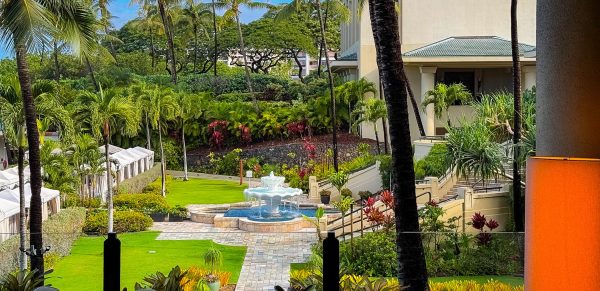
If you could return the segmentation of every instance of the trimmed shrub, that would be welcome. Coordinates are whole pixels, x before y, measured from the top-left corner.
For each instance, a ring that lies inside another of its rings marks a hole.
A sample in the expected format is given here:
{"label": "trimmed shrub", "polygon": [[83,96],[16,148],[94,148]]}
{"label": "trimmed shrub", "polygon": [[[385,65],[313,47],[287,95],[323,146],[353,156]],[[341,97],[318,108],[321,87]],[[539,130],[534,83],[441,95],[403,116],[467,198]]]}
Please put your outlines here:
{"label": "trimmed shrub", "polygon": [[420,160],[415,163],[415,173],[416,179],[422,179],[429,176],[436,177],[440,177],[445,174],[447,170],[449,165],[448,160],[448,152],[446,144],[435,144],[430,151],[427,156]]}
{"label": "trimmed shrub", "polygon": [[150,183],[154,181],[159,177],[161,172],[160,169],[160,163],[155,163],[154,167],[147,171],[132,178],[124,180],[125,181],[120,182],[119,186],[118,193],[142,193],[145,187],[149,185]]}
{"label": "trimmed shrub", "polygon": [[429,286],[431,291],[460,291],[465,290],[482,291],[486,290],[505,291],[517,291],[524,290],[524,286],[512,286],[492,279],[487,282],[482,284],[481,284],[471,280],[455,280],[444,282],[429,282]]}
{"label": "trimmed shrub", "polygon": [[[50,260],[57,260],[56,256],[65,256],[69,254],[73,242],[80,236],[85,219],[85,208],[67,208],[52,216],[43,223],[43,235],[44,245],[48,245],[52,247],[50,254]],[[0,277],[14,271],[18,268],[19,242],[19,235],[15,235],[0,244]]]}
{"label": "trimmed shrub", "polygon": [[[141,212],[129,210],[127,211],[123,211],[115,210],[114,215],[114,231],[118,233],[143,231],[152,225],[153,221],[149,216]],[[105,210],[96,210],[88,213],[84,228],[84,233],[105,234],[107,233],[108,219],[108,212]]]}
{"label": "trimmed shrub", "polygon": [[370,233],[365,233],[363,236],[353,239],[353,243],[354,251],[352,250],[350,242],[340,243],[340,262],[350,274],[356,274],[367,275],[373,277],[392,277],[396,275],[398,270],[396,255],[395,234],[391,232],[390,233],[382,232],[374,232]]}
{"label": "trimmed shrub", "polygon": [[114,197],[113,203],[115,208],[124,209],[134,210],[139,211],[146,213],[159,212],[164,212],[168,209],[168,205],[166,199],[161,195],[153,193],[149,193],[145,194],[120,194]]}
{"label": "trimmed shrub", "polygon": [[[160,175],[155,180],[150,183],[144,188],[142,192],[145,193],[150,193],[159,195],[163,196],[161,194],[162,181]],[[165,180],[165,190],[167,194],[168,192],[169,184],[171,183],[173,179],[171,175],[166,175]]]}

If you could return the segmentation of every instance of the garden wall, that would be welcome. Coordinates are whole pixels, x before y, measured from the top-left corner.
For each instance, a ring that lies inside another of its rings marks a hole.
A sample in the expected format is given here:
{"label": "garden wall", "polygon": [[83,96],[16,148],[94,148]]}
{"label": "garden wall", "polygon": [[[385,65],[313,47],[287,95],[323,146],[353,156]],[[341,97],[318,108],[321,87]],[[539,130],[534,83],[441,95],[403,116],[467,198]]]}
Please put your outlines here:
{"label": "garden wall", "polygon": [[[380,170],[380,161],[376,161],[375,165],[366,168],[349,174],[349,179],[345,187],[352,191],[354,199],[359,199],[358,192],[361,191],[369,191],[373,193],[380,191],[383,188]],[[320,191],[325,190],[331,191],[331,200],[335,201],[339,200],[340,195],[336,188],[327,180],[319,182],[317,181],[316,177],[312,176],[309,179],[309,199],[316,202],[320,200]]]}
{"label": "garden wall", "polygon": [[160,167],[160,163],[155,163],[153,167],[149,170],[132,178],[127,179],[119,183],[118,193],[142,193],[143,189],[149,184],[154,181],[160,176],[161,172]]}

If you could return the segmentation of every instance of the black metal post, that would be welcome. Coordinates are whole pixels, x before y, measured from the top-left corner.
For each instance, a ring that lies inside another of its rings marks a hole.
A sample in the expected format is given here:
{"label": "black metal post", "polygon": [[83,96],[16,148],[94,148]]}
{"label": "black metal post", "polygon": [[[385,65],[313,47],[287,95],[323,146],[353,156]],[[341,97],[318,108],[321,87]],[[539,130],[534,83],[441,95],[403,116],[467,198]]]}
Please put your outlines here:
{"label": "black metal post", "polygon": [[335,291],[339,290],[339,272],[340,268],[339,263],[339,242],[335,236],[335,232],[328,232],[327,238],[323,242],[323,290],[328,290]]}
{"label": "black metal post", "polygon": [[117,238],[116,233],[108,233],[108,238],[104,242],[104,282],[103,280],[104,291],[116,291],[120,290],[120,269],[121,259],[120,261],[121,253],[121,242]]}

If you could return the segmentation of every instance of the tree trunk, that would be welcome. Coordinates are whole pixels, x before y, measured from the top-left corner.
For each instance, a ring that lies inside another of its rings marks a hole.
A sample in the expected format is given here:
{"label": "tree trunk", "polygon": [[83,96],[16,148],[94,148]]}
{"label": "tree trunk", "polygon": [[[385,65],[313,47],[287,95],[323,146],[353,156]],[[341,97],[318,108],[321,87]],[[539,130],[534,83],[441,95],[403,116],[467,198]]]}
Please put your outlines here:
{"label": "tree trunk", "polygon": [[148,114],[146,111],[145,115],[145,119],[146,119],[145,125],[147,138],[147,149],[150,150],[151,150],[151,132],[149,126]]}
{"label": "tree trunk", "polygon": [[513,71],[513,84],[514,106],[514,124],[513,147],[513,202],[514,200],[513,210],[515,221],[515,229],[518,233],[524,231],[523,211],[521,189],[521,177],[519,160],[520,152],[520,148],[519,144],[521,139],[522,116],[521,107],[522,100],[521,85],[521,77],[520,58],[518,43],[518,36],[517,9],[518,5],[517,0],[511,0],[511,35],[512,49]]}
{"label": "tree trunk", "polygon": [[91,64],[87,55],[84,56],[84,57],[89,73],[96,91],[100,91],[100,87],[96,79],[92,64]]}
{"label": "tree trunk", "polygon": [[173,84],[177,84],[177,73],[176,66],[175,47],[173,39],[173,35],[170,28],[168,18],[165,9],[165,5],[164,0],[158,0],[159,11],[163,24],[168,45],[168,52],[170,63],[169,62],[170,67],[170,71],[171,77]]}
{"label": "tree trunk", "polygon": [[[24,180],[24,155],[25,151],[23,147],[19,145],[18,150],[18,158],[19,198],[19,204],[20,208],[19,217],[19,243],[20,249],[25,250],[27,249],[26,242],[26,218],[27,214],[25,205]],[[28,264],[27,259],[27,255],[23,252],[19,252],[19,269],[22,271],[26,270]]]}
{"label": "tree trunk", "polygon": [[381,152],[379,139],[376,121],[375,120],[374,127],[374,131],[377,147],[377,151],[378,155],[381,155]]}
{"label": "tree trunk", "polygon": [[322,60],[323,44],[321,40],[319,43],[319,51],[317,65],[317,75],[319,79],[321,77],[321,73],[322,69],[321,70],[322,64]]}
{"label": "tree trunk", "polygon": [[[107,189],[107,196],[106,201],[107,199],[108,217],[108,233],[113,233],[114,218],[114,214],[112,188],[112,184],[111,169],[109,157],[109,135],[105,134],[104,139],[105,153],[106,167]],[[116,178],[118,181],[118,172]]]}
{"label": "tree trunk", "polygon": [[325,37],[325,28],[323,19],[321,11],[321,7],[320,0],[316,0],[315,4],[317,9],[320,26],[323,49],[325,52],[327,71],[331,101],[332,111],[332,135],[333,157],[334,169],[337,173],[338,169],[338,156],[337,137],[336,114],[336,101],[335,97],[333,81],[333,77],[331,73],[329,57],[328,53],[327,44]]}
{"label": "tree trunk", "polygon": [[186,146],[185,133],[185,127],[183,123],[182,125],[182,139],[183,153],[184,171],[184,181],[188,181],[188,173],[187,154]]}
{"label": "tree trunk", "polygon": [[217,28],[216,12],[215,5],[215,0],[212,0],[213,23],[214,39],[214,76],[217,76],[217,71],[218,53],[218,47]]}
{"label": "tree trunk", "polygon": [[415,98],[409,82],[408,83],[408,78],[406,77],[406,73],[404,69],[402,69],[403,78],[407,81],[406,84],[406,89],[409,95],[409,96],[415,117],[419,130],[420,134],[422,137],[426,136],[426,135],[422,122],[420,114],[419,106]]}
{"label": "tree trunk", "polygon": [[259,109],[252,85],[249,68],[248,68],[247,64],[245,48],[244,40],[241,25],[239,18],[239,15],[236,14],[236,20],[238,31],[240,43],[240,48],[243,60],[246,81],[249,92],[252,94],[252,100],[256,111],[260,110]]}
{"label": "tree trunk", "polygon": [[43,255],[42,216],[41,188],[42,184],[39,139],[39,134],[37,124],[37,114],[31,89],[31,81],[29,69],[26,57],[27,50],[23,44],[16,40],[15,41],[17,68],[24,106],[25,120],[29,150],[30,182],[31,191],[30,208],[30,242],[35,250],[36,254],[31,256],[31,269],[36,271],[38,276],[41,278],[40,286],[43,285],[44,262]]}
{"label": "tree trunk", "polygon": [[395,200],[394,208],[396,229],[396,241],[399,269],[398,278],[400,282],[410,290],[428,290],[427,273],[421,236],[419,226],[414,179],[415,179],[412,148],[410,136],[406,83],[403,72],[403,64],[399,31],[398,16],[396,10],[396,0],[369,0],[369,7],[374,17],[371,19],[373,34],[377,36],[375,43],[378,57],[378,65],[383,86],[389,117],[390,136],[392,148],[392,190]]}
{"label": "tree trunk", "polygon": [[162,137],[160,119],[158,123],[159,142],[160,146],[161,162],[161,194],[164,198],[166,195],[166,186],[165,167],[164,150],[162,141]]}
{"label": "tree trunk", "polygon": [[[298,67],[298,76],[301,82],[304,83],[304,79],[302,75],[303,71],[303,67],[296,53],[293,53],[293,57]],[[306,61],[306,58],[305,59]],[[307,64],[308,66],[308,63]]]}
{"label": "tree trunk", "polygon": [[[110,39],[109,42],[109,49],[111,54],[115,61],[117,60],[117,55],[116,50],[112,41]],[[104,29],[106,35],[109,36],[110,34],[110,32],[108,26],[105,26]]]}
{"label": "tree trunk", "polygon": [[197,69],[197,60],[198,44],[198,40],[197,33],[198,35],[197,29],[198,31],[197,25],[194,21],[193,27],[194,35],[194,47],[193,66],[193,71],[195,75],[198,74]]}
{"label": "tree trunk", "polygon": [[[382,123],[384,142],[384,153],[387,155],[389,152],[389,140],[388,135],[387,118],[383,117],[385,118],[382,118]],[[379,97],[381,101],[382,98],[385,102],[383,95],[383,88],[380,82],[380,92]]]}
{"label": "tree trunk", "polygon": [[150,40],[151,52],[152,64],[152,68],[155,69],[156,67],[156,52],[154,44],[154,38],[152,30],[150,30]]}
{"label": "tree trunk", "polygon": [[53,41],[53,55],[55,71],[55,79],[57,82],[60,81],[60,67],[58,57],[58,45],[56,41]]}

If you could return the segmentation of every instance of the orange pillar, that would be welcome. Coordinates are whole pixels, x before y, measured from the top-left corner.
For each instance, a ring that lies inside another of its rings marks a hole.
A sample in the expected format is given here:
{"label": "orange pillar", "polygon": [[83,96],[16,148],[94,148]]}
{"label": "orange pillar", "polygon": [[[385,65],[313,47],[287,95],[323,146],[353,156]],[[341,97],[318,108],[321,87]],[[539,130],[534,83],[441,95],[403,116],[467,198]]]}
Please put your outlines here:
{"label": "orange pillar", "polygon": [[525,255],[525,282],[526,290],[600,290],[600,159],[587,159],[535,157],[528,160],[527,169]]}

